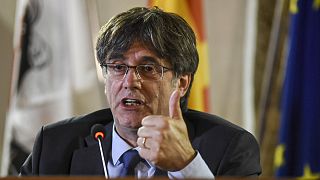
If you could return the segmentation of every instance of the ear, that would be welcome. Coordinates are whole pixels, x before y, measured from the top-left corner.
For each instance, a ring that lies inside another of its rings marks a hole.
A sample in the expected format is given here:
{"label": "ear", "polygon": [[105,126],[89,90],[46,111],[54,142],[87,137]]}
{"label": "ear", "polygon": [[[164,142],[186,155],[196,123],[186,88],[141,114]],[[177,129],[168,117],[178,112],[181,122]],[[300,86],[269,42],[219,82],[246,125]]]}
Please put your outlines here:
{"label": "ear", "polygon": [[190,85],[191,79],[191,74],[187,74],[185,75],[181,75],[178,79],[177,81],[178,85],[177,83],[178,87],[176,88],[178,88],[180,92],[180,96],[183,97],[186,93]]}

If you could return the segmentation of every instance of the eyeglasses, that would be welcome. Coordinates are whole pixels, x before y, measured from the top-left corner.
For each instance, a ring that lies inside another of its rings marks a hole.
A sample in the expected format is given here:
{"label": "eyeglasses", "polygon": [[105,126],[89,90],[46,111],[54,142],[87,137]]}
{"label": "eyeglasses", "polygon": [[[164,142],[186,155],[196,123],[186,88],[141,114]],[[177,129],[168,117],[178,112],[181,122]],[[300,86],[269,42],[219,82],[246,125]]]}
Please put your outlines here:
{"label": "eyeglasses", "polygon": [[134,68],[138,79],[155,81],[160,80],[162,80],[163,76],[164,73],[172,69],[160,65],[152,64],[142,64],[135,66],[131,66],[124,64],[105,63],[100,65],[102,69],[103,74],[105,78],[109,77],[116,80],[123,80],[126,76],[127,75],[130,68]]}

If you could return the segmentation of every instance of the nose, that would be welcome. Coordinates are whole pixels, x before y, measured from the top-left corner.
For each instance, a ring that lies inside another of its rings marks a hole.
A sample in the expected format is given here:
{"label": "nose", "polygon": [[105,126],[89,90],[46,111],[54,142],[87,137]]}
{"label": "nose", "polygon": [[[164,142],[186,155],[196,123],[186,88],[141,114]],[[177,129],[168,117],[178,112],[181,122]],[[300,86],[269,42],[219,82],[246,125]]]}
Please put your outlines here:
{"label": "nose", "polygon": [[141,79],[135,68],[129,68],[127,72],[124,77],[123,81],[123,85],[126,89],[131,88],[141,88]]}

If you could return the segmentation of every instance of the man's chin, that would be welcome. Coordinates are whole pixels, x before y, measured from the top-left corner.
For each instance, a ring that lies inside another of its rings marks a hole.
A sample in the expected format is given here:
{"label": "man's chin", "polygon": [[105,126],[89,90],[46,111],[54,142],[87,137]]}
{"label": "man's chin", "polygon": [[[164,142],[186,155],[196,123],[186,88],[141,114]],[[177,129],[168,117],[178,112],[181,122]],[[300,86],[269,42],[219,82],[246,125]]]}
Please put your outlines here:
{"label": "man's chin", "polygon": [[119,133],[119,129],[121,132],[124,132],[132,134],[137,134],[138,129],[141,127],[141,124],[137,125],[127,124],[121,124],[119,125],[115,124],[117,130]]}
{"label": "man's chin", "polygon": [[117,124],[116,122],[116,126],[122,126],[120,127],[133,130],[137,130],[142,126],[141,123],[141,119],[136,119],[138,120],[132,119],[131,118],[128,122],[128,119],[121,119],[123,120],[119,120]]}

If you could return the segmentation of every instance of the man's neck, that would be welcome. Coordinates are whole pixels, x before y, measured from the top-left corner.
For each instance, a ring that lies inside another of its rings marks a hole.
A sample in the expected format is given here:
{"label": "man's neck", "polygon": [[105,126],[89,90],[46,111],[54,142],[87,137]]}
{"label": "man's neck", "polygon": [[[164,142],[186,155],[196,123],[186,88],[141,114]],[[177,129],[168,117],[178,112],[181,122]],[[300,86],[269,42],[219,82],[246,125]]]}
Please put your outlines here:
{"label": "man's neck", "polygon": [[115,127],[116,131],[120,137],[130,145],[133,147],[137,147],[137,137],[138,139],[137,133],[138,129],[130,128],[120,128],[117,126]]}

